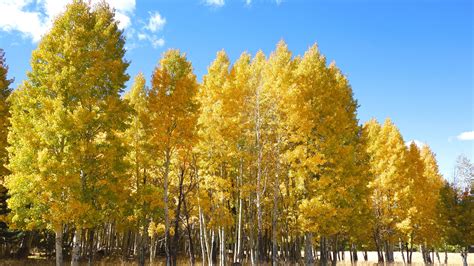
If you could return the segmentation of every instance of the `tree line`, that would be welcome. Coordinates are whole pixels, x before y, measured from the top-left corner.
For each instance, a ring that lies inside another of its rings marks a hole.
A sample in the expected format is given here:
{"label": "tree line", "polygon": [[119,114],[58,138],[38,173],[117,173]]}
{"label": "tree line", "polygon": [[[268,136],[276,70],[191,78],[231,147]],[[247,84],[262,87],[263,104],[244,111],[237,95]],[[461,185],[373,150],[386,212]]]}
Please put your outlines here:
{"label": "tree line", "polygon": [[245,52],[233,63],[224,51],[219,51],[200,84],[185,54],[174,48],[165,52],[154,70],[148,88],[143,73],[136,76],[130,89],[125,92],[129,62],[125,60],[125,39],[114,18],[114,12],[105,2],[92,7],[83,1],[73,1],[54,22],[52,29],[43,37],[32,54],[31,69],[26,78],[15,90],[11,90],[4,54],[0,52],[0,174],[3,180],[1,192],[0,256],[26,256],[32,251],[56,257],[56,265],[62,265],[66,256],[74,266],[81,261],[115,256],[124,260],[137,259],[140,265],[164,258],[167,265],[175,265],[185,257],[188,264],[264,263],[336,263],[349,250],[351,261],[357,261],[360,253],[367,261],[367,251],[376,250],[379,262],[393,262],[395,249],[402,253],[404,262],[411,263],[413,251],[420,250],[426,263],[434,263],[439,251],[458,250],[467,266],[467,249],[474,243],[472,181],[474,166],[466,159],[460,160],[458,175],[467,184],[462,187],[447,183],[439,172],[435,155],[428,146],[406,145],[400,132],[389,118],[382,124],[373,119],[360,126],[357,116],[358,104],[347,79],[334,63],[328,63],[315,44],[302,55],[294,56],[282,40],[268,57],[261,50],[253,56]]}

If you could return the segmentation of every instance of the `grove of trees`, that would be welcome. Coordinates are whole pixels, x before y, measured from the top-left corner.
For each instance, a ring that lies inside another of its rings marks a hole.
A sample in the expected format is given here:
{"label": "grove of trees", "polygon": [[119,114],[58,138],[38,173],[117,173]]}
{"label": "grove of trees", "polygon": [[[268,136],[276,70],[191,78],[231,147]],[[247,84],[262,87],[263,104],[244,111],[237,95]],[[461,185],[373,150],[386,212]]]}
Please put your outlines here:
{"label": "grove of trees", "polygon": [[126,91],[128,61],[124,60],[125,40],[114,19],[114,12],[105,2],[92,7],[84,1],[77,0],[67,6],[32,54],[31,69],[26,78],[16,89],[12,89],[4,53],[0,52],[0,219],[0,257],[24,256],[34,252],[56,257],[56,265],[63,265],[67,257],[73,265],[106,257],[128,260],[136,259],[140,265],[162,259],[169,265],[186,264],[273,263],[335,263],[345,257],[343,251],[350,251],[350,261],[357,261],[361,253],[367,261],[367,251],[377,250],[379,262],[394,262],[394,251],[401,252],[406,263],[411,263],[413,251],[421,251],[426,264],[441,260],[438,251],[460,251],[466,265],[468,248],[474,244],[474,196],[471,190],[474,167],[465,156],[459,160],[456,176],[462,185],[447,183],[439,172],[435,156],[428,146],[407,145],[395,124],[389,118],[382,124],[373,119],[361,125],[357,117],[358,104],[347,79],[334,63],[328,63],[315,44],[302,55],[293,55],[282,40],[268,57],[261,51],[253,55],[245,52],[233,63],[224,51],[219,51],[200,83],[186,54],[174,49],[165,52],[154,70],[148,88],[143,73],[136,76],[130,89]]}

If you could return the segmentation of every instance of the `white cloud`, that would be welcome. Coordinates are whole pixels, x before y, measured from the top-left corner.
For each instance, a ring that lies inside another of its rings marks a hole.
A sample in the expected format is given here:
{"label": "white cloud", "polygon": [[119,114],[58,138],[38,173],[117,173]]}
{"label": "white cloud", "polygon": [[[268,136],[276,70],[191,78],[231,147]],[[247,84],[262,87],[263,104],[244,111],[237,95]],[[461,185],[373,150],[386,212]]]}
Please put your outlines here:
{"label": "white cloud", "polygon": [[427,146],[427,144],[419,140],[414,139],[414,140],[409,141],[404,144],[408,147],[412,144],[410,143],[415,143],[416,146],[420,149],[425,146]]}
{"label": "white cloud", "polygon": [[[149,12],[150,16],[147,23],[132,36],[136,37],[136,40],[139,41],[150,43],[153,48],[159,48],[164,46],[165,42],[164,38],[155,34],[163,29],[166,23],[166,19],[157,11],[153,12]],[[131,47],[139,47],[138,43],[134,42]]]}
{"label": "white cloud", "polygon": [[[0,8],[1,12],[0,21],[0,31],[4,31],[8,32],[17,31],[34,42],[38,42],[43,34],[44,34],[51,28],[54,18],[62,12],[67,4],[72,0],[0,0]],[[108,0],[109,5],[116,10],[116,18],[119,24],[119,28],[124,29],[131,25],[131,20],[130,16],[132,16],[135,8],[135,0]],[[100,0],[92,0],[91,3],[95,4],[100,2]]]}
{"label": "white cloud", "polygon": [[225,1],[223,0],[205,0],[205,3],[210,6],[218,7],[222,7],[225,3]]}
{"label": "white cloud", "polygon": [[165,42],[163,38],[156,38],[158,39],[153,39],[152,42],[153,47],[156,48],[164,46]]}
{"label": "white cloud", "polygon": [[[244,0],[246,6],[251,6],[251,5],[253,1],[254,0]],[[278,5],[279,5],[284,1],[282,0],[274,0],[274,2]]]}
{"label": "white cloud", "polygon": [[115,14],[115,17],[118,22],[118,28],[122,30],[127,28],[131,25],[131,21],[130,17],[122,13],[117,11]]}
{"label": "white cloud", "polygon": [[[65,10],[66,6],[74,0],[0,0],[0,31],[9,32],[17,32],[34,43],[38,42],[41,38],[52,26],[54,19]],[[155,34],[162,30],[166,23],[166,19],[157,11],[151,13],[146,25],[141,28],[132,26],[136,4],[136,0],[105,0],[115,11],[115,18],[118,22],[118,27],[123,30],[127,40],[127,49],[133,49],[133,47],[138,47],[137,41],[145,41],[155,48],[161,47],[165,45],[165,41],[163,37]],[[87,0],[93,5],[99,4],[102,0]]]}
{"label": "white cloud", "polygon": [[41,35],[44,31],[42,26],[43,22],[41,18],[41,14],[39,12],[35,12],[25,11],[26,8],[31,4],[32,0],[9,0],[0,1],[0,8],[1,12],[0,21],[0,29],[7,32],[16,31],[20,31],[24,36],[32,38],[34,41],[38,41]]}
{"label": "white cloud", "polygon": [[[130,13],[134,12],[136,4],[136,1],[134,0],[110,0],[112,1],[108,1],[108,2],[111,6],[117,10]],[[97,0],[93,2],[99,2],[101,1]]]}
{"label": "white cloud", "polygon": [[139,40],[147,40],[148,39],[148,35],[144,33],[139,33],[137,36]]}
{"label": "white cloud", "polygon": [[148,23],[145,28],[154,33],[155,32],[159,31],[163,28],[166,23],[166,19],[165,18],[161,16],[159,12],[153,12],[155,13],[150,13],[150,17]]}
{"label": "white cloud", "polygon": [[158,48],[162,47],[165,45],[165,41],[163,37],[158,37],[155,35],[143,32],[141,32],[137,34],[137,36],[138,40],[143,41],[148,41],[155,49]]}
{"label": "white cloud", "polygon": [[474,140],[474,131],[465,131],[467,132],[463,132],[456,137],[458,140],[465,141]]}
{"label": "white cloud", "polygon": [[40,0],[38,1],[37,2],[37,6],[38,5],[43,9],[45,13],[48,17],[53,18],[57,15],[63,11],[64,11],[65,7],[70,1],[64,0],[56,0],[58,1],[50,0]]}

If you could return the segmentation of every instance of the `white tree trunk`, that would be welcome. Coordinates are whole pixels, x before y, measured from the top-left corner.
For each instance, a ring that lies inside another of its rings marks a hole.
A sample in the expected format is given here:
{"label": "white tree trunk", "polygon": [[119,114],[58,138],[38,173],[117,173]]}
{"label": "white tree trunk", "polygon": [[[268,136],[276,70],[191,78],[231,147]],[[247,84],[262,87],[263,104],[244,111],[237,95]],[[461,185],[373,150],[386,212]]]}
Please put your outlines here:
{"label": "white tree trunk", "polygon": [[239,263],[240,261],[241,238],[242,224],[242,199],[240,189],[242,185],[243,173],[243,163],[241,158],[240,160],[239,174],[237,177],[237,183],[239,188],[238,197],[238,215],[237,219],[236,236],[236,242],[234,248],[234,255],[233,262],[235,263]]}
{"label": "white tree trunk", "polygon": [[55,228],[55,241],[56,259],[56,266],[62,266],[63,264],[62,241],[63,243],[63,230],[62,225]]}
{"label": "white tree trunk", "polygon": [[305,249],[304,253],[305,257],[305,265],[313,265],[314,263],[313,253],[312,246],[312,234],[310,233],[306,233],[305,236]]}
{"label": "white tree trunk", "polygon": [[213,260],[214,246],[215,232],[216,231],[212,230],[211,236],[210,251],[208,246],[208,264],[209,266],[213,266]]}
{"label": "white tree trunk", "polygon": [[208,240],[207,232],[205,218],[204,214],[201,211],[201,216],[202,220],[203,230],[205,246],[207,255],[208,265],[212,266],[212,248],[214,237],[214,231],[212,231],[210,242],[209,244],[209,238]]}
{"label": "white tree trunk", "polygon": [[82,229],[78,228],[76,228],[73,239],[73,244],[71,258],[71,265],[73,266],[77,266],[79,265],[80,253],[80,248],[82,233]]}
{"label": "white tree trunk", "polygon": [[238,232],[237,243],[236,262],[240,262],[241,244],[242,240],[241,242],[242,236],[241,237],[242,231],[242,198],[239,198],[239,209],[238,228]]}
{"label": "white tree trunk", "polygon": [[277,247],[278,249],[277,242],[277,226],[278,210],[278,206],[279,184],[279,140],[278,140],[276,156],[275,178],[274,182],[273,201],[273,205],[272,226],[272,265],[275,265],[274,266],[278,264]]}
{"label": "white tree trunk", "polygon": [[166,150],[165,160],[164,179],[164,205],[165,227],[165,243],[166,261],[166,265],[169,266],[171,265],[170,250],[169,241],[170,243],[170,225],[169,216],[168,195],[168,177],[169,173],[170,157],[170,152]]}
{"label": "white tree trunk", "polygon": [[[151,265],[154,261],[156,254],[156,233],[153,233],[151,237],[150,244],[150,263]],[[137,237],[140,238],[140,236]],[[139,240],[140,242],[140,239]]]}
{"label": "white tree trunk", "polygon": [[257,249],[256,256],[257,262],[260,262],[262,258],[261,259],[262,254],[260,254],[261,249],[262,233],[263,226],[262,221],[262,216],[261,197],[262,197],[261,172],[262,172],[261,167],[263,154],[262,151],[263,147],[261,147],[261,138],[260,133],[261,127],[260,104],[260,85],[256,92],[256,99],[255,122],[255,128],[256,146],[258,154],[257,157],[257,176],[256,197],[257,219]]}
{"label": "white tree trunk", "polygon": [[219,231],[220,249],[220,266],[224,266],[225,264],[225,234],[224,229],[222,226]]}
{"label": "white tree trunk", "polygon": [[468,252],[467,247],[466,250],[461,250],[461,255],[463,263],[463,266],[468,266],[467,260]]}
{"label": "white tree trunk", "polygon": [[[199,207],[199,218],[200,236],[200,245],[201,249],[202,265],[204,266],[206,262],[206,254],[207,248],[206,249],[207,242],[207,238],[206,240],[206,244],[205,246],[204,239],[204,230],[205,230],[203,226],[202,215],[203,215],[202,212],[200,205]],[[198,200],[199,202],[199,197]]]}
{"label": "white tree trunk", "polygon": [[137,233],[133,233],[133,254],[135,257],[138,253],[138,248],[139,234]]}

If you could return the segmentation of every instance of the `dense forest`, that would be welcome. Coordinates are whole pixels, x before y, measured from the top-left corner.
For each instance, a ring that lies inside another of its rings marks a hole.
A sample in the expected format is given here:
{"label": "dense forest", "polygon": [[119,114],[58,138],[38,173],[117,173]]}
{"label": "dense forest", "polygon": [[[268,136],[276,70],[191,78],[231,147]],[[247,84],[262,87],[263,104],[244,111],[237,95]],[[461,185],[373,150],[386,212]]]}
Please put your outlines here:
{"label": "dense forest", "polygon": [[148,86],[143,73],[135,77],[131,88],[126,89],[128,63],[125,59],[125,39],[114,18],[114,11],[104,3],[92,7],[83,1],[74,1],[55,21],[51,30],[42,38],[31,59],[31,70],[24,81],[13,91],[4,52],[0,52],[0,185],[0,257],[25,257],[32,254],[56,258],[56,265],[63,265],[68,259],[73,264],[111,257],[124,260],[137,260],[139,265],[165,259],[167,265],[175,265],[179,262],[208,264],[313,263],[336,263],[350,250],[350,261],[367,260],[367,251],[377,251],[379,262],[393,262],[395,252],[401,252],[404,261],[410,265],[413,251],[421,251],[426,264],[441,260],[438,252],[459,251],[466,265],[469,246],[474,244],[474,196],[471,190],[474,173],[474,165],[465,157],[460,157],[456,166],[455,182],[448,184],[439,172],[435,155],[427,145],[406,144],[400,132],[391,120],[360,123],[357,117],[358,104],[347,79],[334,63],[328,63],[315,44],[302,55],[293,55],[282,40],[270,55],[244,53],[233,63],[224,51],[219,51],[202,80],[198,82],[191,63],[183,52],[176,50],[165,51],[154,70]]}

